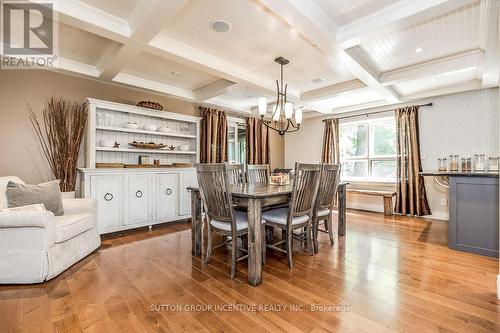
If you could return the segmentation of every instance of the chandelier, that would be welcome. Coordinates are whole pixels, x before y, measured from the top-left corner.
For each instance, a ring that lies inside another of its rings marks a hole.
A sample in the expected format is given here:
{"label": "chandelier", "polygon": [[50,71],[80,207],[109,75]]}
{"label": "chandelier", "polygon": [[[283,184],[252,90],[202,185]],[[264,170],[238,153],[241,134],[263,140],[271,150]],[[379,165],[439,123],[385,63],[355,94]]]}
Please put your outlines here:
{"label": "chandelier", "polygon": [[279,64],[280,64],[280,79],[276,80],[277,90],[277,98],[276,103],[273,108],[273,112],[270,120],[265,120],[264,118],[267,112],[267,101],[266,97],[260,97],[258,100],[258,110],[263,124],[267,127],[278,132],[282,136],[286,133],[294,132],[299,130],[302,119],[302,110],[299,108],[294,111],[293,103],[287,100],[287,84],[284,84],[283,73],[283,69],[284,65],[288,64],[290,61],[282,57],[279,57],[273,60]]}

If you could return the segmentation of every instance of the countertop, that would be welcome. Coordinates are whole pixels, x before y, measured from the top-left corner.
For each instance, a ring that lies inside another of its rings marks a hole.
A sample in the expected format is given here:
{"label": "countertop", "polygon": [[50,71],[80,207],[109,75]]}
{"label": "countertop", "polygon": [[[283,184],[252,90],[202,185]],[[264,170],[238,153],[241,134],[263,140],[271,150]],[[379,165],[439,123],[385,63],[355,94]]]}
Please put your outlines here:
{"label": "countertop", "polygon": [[499,173],[487,172],[459,172],[439,171],[426,171],[418,173],[423,176],[438,176],[459,177],[488,177],[497,178],[499,177]]}

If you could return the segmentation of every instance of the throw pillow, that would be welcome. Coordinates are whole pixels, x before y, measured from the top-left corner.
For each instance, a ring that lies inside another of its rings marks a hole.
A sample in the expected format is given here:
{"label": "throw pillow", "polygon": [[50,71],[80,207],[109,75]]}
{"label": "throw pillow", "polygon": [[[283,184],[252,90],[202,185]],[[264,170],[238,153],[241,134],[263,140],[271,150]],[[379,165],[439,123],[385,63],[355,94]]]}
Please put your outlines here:
{"label": "throw pillow", "polygon": [[64,214],[61,194],[59,186],[59,180],[55,180],[37,185],[28,185],[17,183],[10,181],[7,186],[6,195],[9,208],[29,205],[34,204],[43,204],[47,211],[53,212],[55,216],[60,216]]}

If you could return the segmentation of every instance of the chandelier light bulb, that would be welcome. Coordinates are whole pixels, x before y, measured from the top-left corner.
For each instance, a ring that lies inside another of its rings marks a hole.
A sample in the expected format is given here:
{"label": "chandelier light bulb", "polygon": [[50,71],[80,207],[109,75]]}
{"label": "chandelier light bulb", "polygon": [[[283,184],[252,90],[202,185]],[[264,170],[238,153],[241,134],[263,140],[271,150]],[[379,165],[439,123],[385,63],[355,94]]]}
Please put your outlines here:
{"label": "chandelier light bulb", "polygon": [[293,114],[293,106],[291,102],[286,102],[285,105],[285,115],[286,119],[291,119]]}
{"label": "chandelier light bulb", "polygon": [[297,124],[300,124],[302,121],[302,109],[297,109],[295,112],[295,120]]}
{"label": "chandelier light bulb", "polygon": [[259,97],[258,100],[258,111],[260,116],[264,116],[266,114],[267,110],[267,101],[266,97]]}

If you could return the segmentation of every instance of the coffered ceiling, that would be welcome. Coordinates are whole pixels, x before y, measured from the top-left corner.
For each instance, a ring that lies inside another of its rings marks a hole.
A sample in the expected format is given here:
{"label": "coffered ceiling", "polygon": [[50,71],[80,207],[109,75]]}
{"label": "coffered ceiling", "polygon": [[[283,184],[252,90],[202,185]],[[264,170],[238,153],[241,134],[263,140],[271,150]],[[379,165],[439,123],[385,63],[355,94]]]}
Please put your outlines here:
{"label": "coffered ceiling", "polygon": [[[271,103],[274,97],[280,67],[273,60],[280,55],[291,60],[285,67],[285,79],[291,100],[307,112],[336,113],[374,106],[409,101],[431,96],[487,87],[498,86],[500,50],[499,0],[400,0],[112,0],[59,0],[57,4],[59,27],[59,62],[57,70],[140,88],[203,104],[208,104],[246,113],[256,108],[258,96],[267,96]],[[216,21],[221,31],[213,28]]]}

